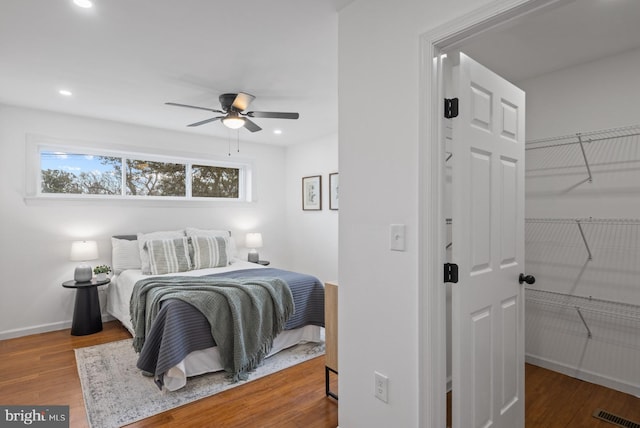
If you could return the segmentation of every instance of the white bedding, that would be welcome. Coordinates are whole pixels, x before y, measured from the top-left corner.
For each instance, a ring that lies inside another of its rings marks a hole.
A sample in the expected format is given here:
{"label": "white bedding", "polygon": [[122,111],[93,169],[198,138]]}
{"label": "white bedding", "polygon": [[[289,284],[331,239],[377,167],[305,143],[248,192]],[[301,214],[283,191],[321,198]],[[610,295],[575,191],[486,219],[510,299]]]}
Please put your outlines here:
{"label": "white bedding", "polygon": [[[107,291],[107,312],[116,318],[134,335],[129,309],[129,304],[132,292],[136,282],[141,279],[153,276],[199,276],[245,269],[263,269],[263,266],[234,258],[232,264],[228,266],[161,275],[144,275],[140,269],[128,269],[112,278]],[[171,391],[181,388],[186,384],[187,377],[222,370],[219,353],[217,347],[213,347],[191,353],[181,362],[165,373],[164,382],[164,387]],[[270,355],[305,341],[321,342],[322,328],[317,326],[306,326],[298,329],[284,331],[276,337]]]}

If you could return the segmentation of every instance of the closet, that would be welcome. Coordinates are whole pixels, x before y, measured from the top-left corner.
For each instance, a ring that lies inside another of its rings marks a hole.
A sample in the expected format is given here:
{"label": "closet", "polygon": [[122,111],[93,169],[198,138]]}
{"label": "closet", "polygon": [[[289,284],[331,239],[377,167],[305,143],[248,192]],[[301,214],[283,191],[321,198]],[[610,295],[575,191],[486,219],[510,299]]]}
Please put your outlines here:
{"label": "closet", "polygon": [[[526,362],[640,397],[640,124],[574,133],[526,141],[526,171],[525,264],[527,273],[536,277],[535,284],[525,286],[526,331],[525,336]],[[446,261],[451,262],[451,231],[455,221],[450,218],[450,192],[445,192],[446,238]],[[447,284],[447,353],[451,356],[451,284]],[[451,164],[455,161],[450,154],[451,140],[445,140],[445,180],[448,187],[451,183]],[[447,364],[447,375],[451,375],[451,366]]]}
{"label": "closet", "polygon": [[[628,393],[640,396],[640,212],[637,201],[640,185],[640,124],[609,129],[583,132],[528,141],[526,147],[527,210],[531,206],[537,217],[527,217],[525,223],[526,270],[537,278],[536,284],[526,286],[526,358],[528,362]],[[621,217],[590,217],[592,212],[617,214]],[[580,217],[556,217],[559,212],[582,213]],[[628,207],[620,203],[620,198],[627,198]]]}
{"label": "closet", "polygon": [[[545,11],[524,16],[460,43],[456,48],[512,82],[526,93],[525,150],[525,273],[536,278],[535,284],[525,284],[525,362],[640,397],[640,101],[640,87],[637,76],[640,69],[640,49],[638,44],[623,46],[622,40],[640,40],[636,37],[604,37],[623,31],[627,17],[638,15],[621,7],[639,3],[606,3],[587,0],[578,2],[559,2]],[[452,165],[456,162],[449,130],[450,120],[444,120],[444,217],[449,219],[444,234],[445,262],[452,262],[452,249],[467,242],[452,241],[451,234],[457,223],[451,212]],[[461,284],[447,284],[447,353],[451,359],[451,289]],[[493,117],[503,121],[500,110],[496,110]],[[452,375],[449,361],[446,374]]]}

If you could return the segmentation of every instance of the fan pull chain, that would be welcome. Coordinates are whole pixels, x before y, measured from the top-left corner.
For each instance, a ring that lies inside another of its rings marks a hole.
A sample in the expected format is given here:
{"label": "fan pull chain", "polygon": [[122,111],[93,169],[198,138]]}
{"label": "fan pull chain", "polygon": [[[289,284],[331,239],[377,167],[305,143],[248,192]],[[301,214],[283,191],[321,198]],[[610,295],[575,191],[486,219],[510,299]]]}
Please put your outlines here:
{"label": "fan pull chain", "polygon": [[[237,152],[240,153],[239,131],[240,130],[237,130],[236,134],[236,138]],[[230,133],[233,131],[229,130],[228,147],[228,156],[231,156],[231,138]]]}

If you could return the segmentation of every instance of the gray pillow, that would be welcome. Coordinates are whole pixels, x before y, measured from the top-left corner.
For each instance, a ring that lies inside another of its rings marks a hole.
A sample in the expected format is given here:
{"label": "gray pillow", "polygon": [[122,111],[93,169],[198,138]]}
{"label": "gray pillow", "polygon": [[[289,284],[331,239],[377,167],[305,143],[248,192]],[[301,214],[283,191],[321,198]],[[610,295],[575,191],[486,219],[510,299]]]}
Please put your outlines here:
{"label": "gray pillow", "polygon": [[194,236],[190,237],[193,248],[193,269],[200,269],[227,266],[229,262],[227,250],[227,241],[225,237],[219,236]]}
{"label": "gray pillow", "polygon": [[169,273],[182,272],[190,270],[191,264],[189,253],[188,239],[185,237],[180,238],[151,240],[147,241],[145,245],[149,255],[150,270],[152,275],[156,275]]}
{"label": "gray pillow", "polygon": [[146,243],[150,240],[171,239],[184,237],[185,235],[184,230],[179,230],[175,231],[160,231],[149,233],[137,233],[137,240],[139,248],[141,264],[141,269],[143,274],[152,274],[149,263],[149,256]]}

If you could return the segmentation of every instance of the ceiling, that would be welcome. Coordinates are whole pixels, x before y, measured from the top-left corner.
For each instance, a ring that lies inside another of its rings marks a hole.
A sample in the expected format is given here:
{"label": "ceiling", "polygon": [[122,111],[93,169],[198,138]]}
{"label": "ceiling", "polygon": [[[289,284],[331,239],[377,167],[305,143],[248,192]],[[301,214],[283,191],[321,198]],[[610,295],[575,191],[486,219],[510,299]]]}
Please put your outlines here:
{"label": "ceiling", "polygon": [[[317,139],[337,132],[337,48],[338,26],[337,11],[354,0],[246,0],[234,2],[215,0],[95,0],[92,9],[80,9],[69,0],[0,0],[0,103],[36,108],[224,138],[237,136],[218,122],[189,129],[185,125],[212,117],[214,113],[164,105],[170,102],[217,108],[220,93],[244,91],[257,96],[250,109],[260,111],[300,112],[300,120],[254,119],[264,130],[253,134],[242,128],[238,135],[244,141],[285,145]],[[552,8],[544,13],[534,13],[477,37],[462,47],[467,54],[514,82],[638,47],[640,42],[640,0],[575,0]],[[65,98],[57,92],[66,88],[74,94]],[[274,129],[282,129],[282,135],[274,135]]]}
{"label": "ceiling", "polygon": [[517,82],[546,73],[582,64],[640,47],[640,0],[575,0],[573,1],[562,1],[541,11],[532,13],[477,36],[459,48],[465,53],[510,81]]}
{"label": "ceiling", "polygon": [[[217,122],[188,129],[186,125],[218,115],[206,111],[166,106],[166,101],[220,109],[218,96],[223,93],[243,91],[256,96],[249,110],[263,111],[300,112],[300,120],[268,119],[253,119],[264,130],[254,133],[241,128],[239,137],[246,141],[284,145],[309,140],[337,132],[337,10],[349,2],[344,0],[258,0],[227,1],[211,0],[93,0],[94,8],[80,9],[70,0],[0,0],[0,103],[23,106],[220,137],[226,139],[237,134]],[[57,92],[64,87],[74,94],[65,98]],[[274,135],[274,129],[282,129],[282,135]]]}

